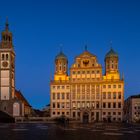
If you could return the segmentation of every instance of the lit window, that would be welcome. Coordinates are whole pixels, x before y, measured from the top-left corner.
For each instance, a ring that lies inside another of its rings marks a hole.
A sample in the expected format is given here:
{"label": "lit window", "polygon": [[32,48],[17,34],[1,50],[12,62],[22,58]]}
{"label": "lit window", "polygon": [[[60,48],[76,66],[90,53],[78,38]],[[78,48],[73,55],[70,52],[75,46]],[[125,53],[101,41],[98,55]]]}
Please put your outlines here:
{"label": "lit window", "polygon": [[118,88],[121,88],[121,85],[118,85]]}
{"label": "lit window", "polygon": [[116,85],[113,85],[113,88],[116,88]]}
{"label": "lit window", "polygon": [[62,99],[65,99],[65,93],[62,93]]}
{"label": "lit window", "polygon": [[111,99],[111,92],[108,92],[108,99]]}
{"label": "lit window", "polygon": [[53,93],[53,99],[55,99],[55,93]]}
{"label": "lit window", "polygon": [[103,99],[106,99],[106,92],[103,92]]}
{"label": "lit window", "polygon": [[116,99],[116,92],[114,92],[113,95],[113,99]]}
{"label": "lit window", "polygon": [[108,88],[111,88],[111,85],[108,85]]}
{"label": "lit window", "polygon": [[57,93],[57,99],[60,99],[60,93]]}

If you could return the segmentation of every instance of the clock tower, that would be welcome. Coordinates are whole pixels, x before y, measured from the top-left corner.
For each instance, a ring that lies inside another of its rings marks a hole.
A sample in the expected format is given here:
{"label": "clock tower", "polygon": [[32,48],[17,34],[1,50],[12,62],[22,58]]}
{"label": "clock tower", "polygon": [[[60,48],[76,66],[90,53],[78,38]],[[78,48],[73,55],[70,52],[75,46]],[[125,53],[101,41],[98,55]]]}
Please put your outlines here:
{"label": "clock tower", "polygon": [[10,100],[14,98],[15,96],[15,64],[14,66],[15,60],[15,54],[12,41],[12,34],[9,30],[9,26],[8,21],[7,22],[6,20],[5,29],[2,33],[1,37],[0,50],[0,100]]}

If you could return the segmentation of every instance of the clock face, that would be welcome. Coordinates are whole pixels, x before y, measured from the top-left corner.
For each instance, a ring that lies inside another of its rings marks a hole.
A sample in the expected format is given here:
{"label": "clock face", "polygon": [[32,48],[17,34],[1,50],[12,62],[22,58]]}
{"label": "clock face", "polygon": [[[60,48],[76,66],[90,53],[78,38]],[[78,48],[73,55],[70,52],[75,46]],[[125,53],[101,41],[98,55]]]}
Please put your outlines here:
{"label": "clock face", "polygon": [[6,68],[8,66],[8,62],[7,61],[3,61],[5,62],[2,62],[2,66]]}

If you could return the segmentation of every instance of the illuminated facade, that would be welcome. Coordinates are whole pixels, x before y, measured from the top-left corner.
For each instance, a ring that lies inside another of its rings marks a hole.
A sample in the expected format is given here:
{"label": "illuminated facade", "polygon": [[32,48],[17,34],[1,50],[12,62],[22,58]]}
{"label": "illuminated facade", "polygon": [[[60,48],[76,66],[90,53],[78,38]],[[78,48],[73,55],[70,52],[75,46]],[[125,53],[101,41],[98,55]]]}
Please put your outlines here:
{"label": "illuminated facade", "polygon": [[50,91],[51,97],[50,95],[51,105],[50,109],[51,111],[51,117],[54,118],[59,117],[63,115],[72,119],[83,122],[106,121],[122,121],[123,114],[124,94],[124,79],[120,77],[120,74],[118,68],[118,54],[112,49],[106,54],[105,59],[105,73],[103,76],[102,68],[101,64],[99,64],[96,56],[91,53],[85,48],[84,52],[75,58],[75,62],[70,69],[70,75],[68,75],[68,61],[66,56],[61,52],[56,56],[55,61],[55,69],[54,80],[51,81],[50,86]]}
{"label": "illuminated facade", "polygon": [[[20,92],[15,91],[15,55],[12,38],[12,34],[9,30],[9,25],[7,20],[5,27],[5,30],[3,31],[1,35],[2,35],[0,45],[0,110],[5,112],[12,116],[16,117],[21,116],[25,116],[25,114],[29,114],[29,107],[31,110],[31,106],[29,104]],[[28,112],[26,111],[28,108]]]}

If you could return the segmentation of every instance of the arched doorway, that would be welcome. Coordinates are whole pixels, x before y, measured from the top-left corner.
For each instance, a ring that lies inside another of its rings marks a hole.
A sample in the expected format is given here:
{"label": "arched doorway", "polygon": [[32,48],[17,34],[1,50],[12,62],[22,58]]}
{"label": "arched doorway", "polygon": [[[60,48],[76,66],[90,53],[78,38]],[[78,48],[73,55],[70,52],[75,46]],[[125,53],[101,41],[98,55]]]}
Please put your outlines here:
{"label": "arched doorway", "polygon": [[84,124],[89,123],[89,114],[86,112],[84,112],[83,115],[83,123],[86,123]]}
{"label": "arched doorway", "polygon": [[13,106],[13,116],[20,116],[20,107],[19,103],[14,103]]}

